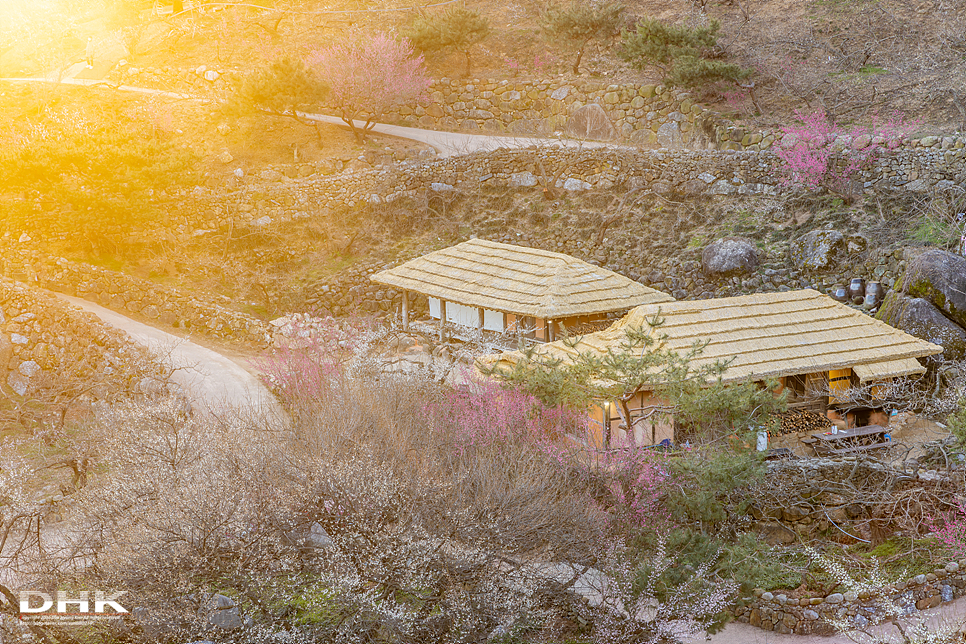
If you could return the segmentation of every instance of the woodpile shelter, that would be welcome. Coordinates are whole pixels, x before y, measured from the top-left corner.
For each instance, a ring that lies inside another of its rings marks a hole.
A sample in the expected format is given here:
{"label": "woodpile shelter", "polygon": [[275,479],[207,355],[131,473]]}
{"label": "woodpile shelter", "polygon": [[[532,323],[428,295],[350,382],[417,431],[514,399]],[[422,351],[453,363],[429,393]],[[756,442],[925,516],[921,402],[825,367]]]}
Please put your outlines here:
{"label": "woodpile shelter", "polygon": [[446,323],[500,333],[516,333],[543,342],[552,341],[562,332],[569,332],[583,324],[605,319],[607,313],[627,310],[636,306],[674,302],[670,295],[647,287],[624,276],[564,254],[476,239],[472,239],[454,246],[431,253],[371,276],[371,281],[401,290],[403,326],[408,327],[412,292],[428,297],[430,317]]}
{"label": "woodpile shelter", "polygon": [[[852,415],[849,425],[882,424],[882,410],[872,405],[863,412],[847,401],[844,392],[864,384],[873,390],[895,378],[920,374],[926,371],[916,358],[942,353],[942,347],[919,339],[810,289],[715,299],[644,304],[605,330],[583,336],[576,342],[555,342],[536,347],[536,356],[572,361],[578,353],[591,352],[602,355],[620,350],[628,328],[647,330],[663,347],[684,355],[695,342],[708,342],[702,353],[691,362],[695,366],[730,360],[722,378],[725,383],[779,379],[779,393],[788,388],[790,408],[809,408],[833,415],[839,407]],[[653,444],[674,437],[674,418],[646,419],[640,412],[662,402],[653,396],[654,385],[644,385],[626,405],[631,412],[630,431],[615,404],[605,403],[591,411],[598,430],[594,439],[601,447],[615,437],[633,439],[637,444]],[[525,358],[520,351],[482,357],[479,363],[509,369]],[[656,330],[646,322],[658,314],[664,323]]]}

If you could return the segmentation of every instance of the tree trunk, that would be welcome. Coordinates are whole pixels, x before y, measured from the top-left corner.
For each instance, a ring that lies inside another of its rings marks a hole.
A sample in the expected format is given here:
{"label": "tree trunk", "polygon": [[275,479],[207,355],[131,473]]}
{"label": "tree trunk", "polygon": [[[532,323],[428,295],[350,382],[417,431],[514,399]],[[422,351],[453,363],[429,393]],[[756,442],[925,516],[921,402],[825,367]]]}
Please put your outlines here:
{"label": "tree trunk", "polygon": [[344,117],[342,119],[349,127],[356,139],[357,143],[362,144],[364,143],[364,133],[361,133],[355,125],[353,119]]}
{"label": "tree trunk", "polygon": [[573,66],[572,71],[574,75],[579,75],[579,68],[580,64],[584,51],[584,47],[580,47],[577,52],[577,56]]}
{"label": "tree trunk", "polygon": [[464,77],[469,77],[471,73],[472,65],[471,56],[468,50],[464,52],[466,60],[466,66],[465,70]]}

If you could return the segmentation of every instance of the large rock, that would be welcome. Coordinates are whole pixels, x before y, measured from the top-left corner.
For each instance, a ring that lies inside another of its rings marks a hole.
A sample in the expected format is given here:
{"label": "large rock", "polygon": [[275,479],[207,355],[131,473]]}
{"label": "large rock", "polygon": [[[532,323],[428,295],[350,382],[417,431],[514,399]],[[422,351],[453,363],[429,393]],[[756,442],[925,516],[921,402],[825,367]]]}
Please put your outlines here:
{"label": "large rock", "polygon": [[0,369],[6,368],[14,354],[14,345],[6,335],[0,333]]}
{"label": "large rock", "polygon": [[914,336],[944,347],[943,356],[947,359],[960,360],[966,357],[966,330],[949,320],[930,302],[922,298],[912,298],[892,290],[883,303],[877,316],[881,320]]}
{"label": "large rock", "polygon": [[941,250],[930,250],[922,254],[910,263],[903,281],[903,291],[912,296],[928,300],[961,327],[966,327],[966,258]]}
{"label": "large rock", "polygon": [[797,267],[804,270],[822,272],[835,269],[844,261],[848,254],[847,242],[840,232],[833,230],[815,230],[806,234],[797,240],[793,241],[790,248],[792,260]]}
{"label": "large rock", "polygon": [[656,137],[658,145],[662,148],[677,148],[682,146],[682,137],[679,125],[675,121],[670,121],[661,125],[656,132]]}
{"label": "large rock", "polygon": [[705,248],[702,254],[702,269],[707,276],[715,278],[725,278],[754,272],[759,263],[758,253],[754,245],[748,239],[737,237],[729,237],[716,240]]}
{"label": "large rock", "polygon": [[613,140],[616,136],[616,131],[603,108],[597,104],[588,104],[579,108],[571,115],[566,124],[565,130],[568,135],[578,138],[601,140]]}

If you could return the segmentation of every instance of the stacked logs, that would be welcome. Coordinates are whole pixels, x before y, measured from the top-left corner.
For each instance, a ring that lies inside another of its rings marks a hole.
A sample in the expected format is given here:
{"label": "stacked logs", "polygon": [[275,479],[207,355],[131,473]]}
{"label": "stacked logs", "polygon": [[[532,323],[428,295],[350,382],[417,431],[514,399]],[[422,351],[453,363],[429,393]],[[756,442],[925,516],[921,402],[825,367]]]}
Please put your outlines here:
{"label": "stacked logs", "polygon": [[[819,430],[826,430],[832,426],[832,422],[824,415],[820,413],[803,409],[795,409],[779,415],[780,421],[777,435],[784,435],[794,433],[807,432]],[[776,432],[769,432],[770,436],[775,436]]]}

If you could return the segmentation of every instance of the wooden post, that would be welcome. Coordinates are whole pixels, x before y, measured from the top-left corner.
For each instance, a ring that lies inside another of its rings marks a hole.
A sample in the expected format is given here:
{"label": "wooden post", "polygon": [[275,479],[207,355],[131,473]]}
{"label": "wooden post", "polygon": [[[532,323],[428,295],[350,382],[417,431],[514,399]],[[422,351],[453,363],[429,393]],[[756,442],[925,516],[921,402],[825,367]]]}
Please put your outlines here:
{"label": "wooden post", "polygon": [[546,327],[546,336],[547,342],[551,342],[555,341],[555,336],[554,321],[549,319],[545,321]]}
{"label": "wooden post", "polygon": [[605,401],[602,408],[603,430],[603,449],[610,449],[611,441],[611,422],[610,414],[611,404],[609,401]]}
{"label": "wooden post", "polygon": [[402,295],[402,327],[404,331],[409,331],[409,294],[408,290],[403,290]]}
{"label": "wooden post", "polygon": [[484,324],[484,310],[482,307],[477,309],[478,312],[477,329],[480,333],[482,337],[482,335]]}
{"label": "wooden post", "polygon": [[446,319],[446,301],[440,298],[440,312],[439,335],[439,341],[442,341],[444,338],[444,327]]}

